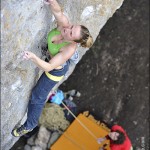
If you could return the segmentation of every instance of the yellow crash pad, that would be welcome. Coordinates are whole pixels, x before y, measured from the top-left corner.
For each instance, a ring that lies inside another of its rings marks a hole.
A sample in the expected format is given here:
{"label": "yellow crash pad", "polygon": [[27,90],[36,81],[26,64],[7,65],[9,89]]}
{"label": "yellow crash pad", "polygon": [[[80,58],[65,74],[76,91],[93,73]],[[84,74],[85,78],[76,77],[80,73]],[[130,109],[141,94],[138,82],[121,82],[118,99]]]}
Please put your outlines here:
{"label": "yellow crash pad", "polygon": [[[104,141],[102,144],[98,144],[96,139],[78,122],[76,118],[71,125],[68,128],[61,136],[53,145],[50,149],[51,150],[99,150],[100,147],[105,143],[107,143],[106,149],[109,150],[110,150],[109,144],[109,140]],[[104,137],[104,136],[108,135],[108,134],[110,130],[103,124],[98,125],[96,122],[87,117],[82,114],[79,114],[77,118],[87,127],[90,132],[96,136],[96,138]]]}

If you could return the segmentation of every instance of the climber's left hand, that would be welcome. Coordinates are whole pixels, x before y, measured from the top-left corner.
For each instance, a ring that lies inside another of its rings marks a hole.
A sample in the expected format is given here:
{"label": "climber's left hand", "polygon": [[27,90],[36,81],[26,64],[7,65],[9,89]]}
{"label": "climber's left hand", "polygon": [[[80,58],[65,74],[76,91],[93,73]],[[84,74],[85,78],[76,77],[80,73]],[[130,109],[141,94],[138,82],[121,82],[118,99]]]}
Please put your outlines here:
{"label": "climber's left hand", "polygon": [[32,59],[35,57],[35,54],[29,51],[24,51],[24,53],[23,58],[27,60]]}

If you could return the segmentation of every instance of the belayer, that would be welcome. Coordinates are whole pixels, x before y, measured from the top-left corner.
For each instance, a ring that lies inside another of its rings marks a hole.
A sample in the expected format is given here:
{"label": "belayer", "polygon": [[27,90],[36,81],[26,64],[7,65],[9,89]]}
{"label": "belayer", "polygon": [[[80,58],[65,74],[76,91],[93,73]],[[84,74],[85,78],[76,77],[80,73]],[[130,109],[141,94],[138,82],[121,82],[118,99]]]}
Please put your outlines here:
{"label": "belayer", "polygon": [[[97,141],[100,144],[107,139],[111,140],[110,141],[110,149],[113,150],[133,150],[133,148],[130,140],[126,132],[121,126],[117,125],[113,125],[111,129],[111,132],[106,136],[102,138],[98,138]],[[103,147],[98,150],[105,150],[105,147]]]}
{"label": "belayer", "polygon": [[38,57],[33,53],[29,51],[25,51],[24,54],[24,59],[29,60],[33,62],[40,68],[44,71],[37,83],[33,89],[31,95],[28,105],[27,119],[24,124],[19,127],[12,130],[12,135],[18,137],[23,135],[31,131],[36,127],[47,97],[52,88],[63,78],[66,73],[68,69],[69,61],[68,61],[74,54],[76,50],[78,43],[83,47],[87,47],[88,48],[92,46],[93,42],[93,40],[90,34],[88,29],[85,26],[81,25],[74,25],[70,23],[68,19],[63,13],[61,9],[61,8],[56,0],[45,0],[44,3],[50,6],[50,8],[57,22],[57,27],[49,32],[48,37],[48,50],[50,54],[51,58],[49,62],[44,61]]}

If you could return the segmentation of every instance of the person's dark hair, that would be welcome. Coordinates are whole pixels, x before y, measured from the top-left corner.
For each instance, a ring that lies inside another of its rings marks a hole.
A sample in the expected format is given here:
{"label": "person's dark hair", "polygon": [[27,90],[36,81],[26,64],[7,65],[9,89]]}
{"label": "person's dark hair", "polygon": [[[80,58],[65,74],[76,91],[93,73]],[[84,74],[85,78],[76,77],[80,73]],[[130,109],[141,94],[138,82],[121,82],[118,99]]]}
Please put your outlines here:
{"label": "person's dark hair", "polygon": [[118,139],[117,140],[113,140],[113,143],[116,144],[123,144],[126,138],[123,132],[122,132],[118,130],[115,130],[117,131],[113,131],[119,133]]}
{"label": "person's dark hair", "polygon": [[92,36],[91,36],[89,31],[85,26],[81,25],[81,39],[77,40],[75,40],[75,42],[80,43],[82,47],[85,47],[90,48],[93,44],[93,40]]}

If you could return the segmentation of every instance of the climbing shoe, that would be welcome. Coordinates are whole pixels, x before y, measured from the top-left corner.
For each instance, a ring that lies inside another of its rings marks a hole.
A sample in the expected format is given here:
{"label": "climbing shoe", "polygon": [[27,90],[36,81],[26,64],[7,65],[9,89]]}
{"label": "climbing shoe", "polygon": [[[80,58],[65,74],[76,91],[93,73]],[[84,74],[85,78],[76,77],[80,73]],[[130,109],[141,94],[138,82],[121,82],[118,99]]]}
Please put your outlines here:
{"label": "climbing shoe", "polygon": [[26,128],[22,125],[21,127],[13,129],[12,131],[12,135],[16,137],[19,137],[23,135],[27,134],[27,133],[32,131],[32,129],[30,130],[24,129]]}

